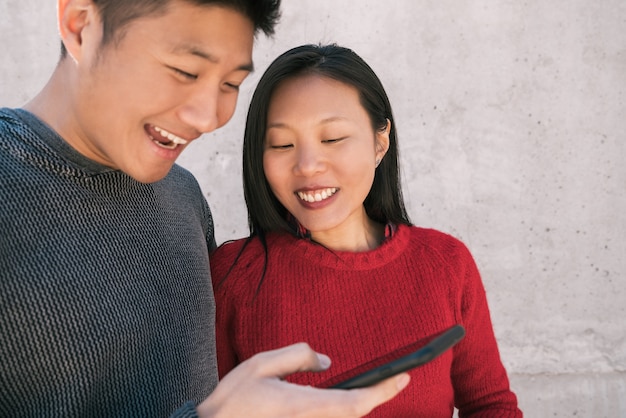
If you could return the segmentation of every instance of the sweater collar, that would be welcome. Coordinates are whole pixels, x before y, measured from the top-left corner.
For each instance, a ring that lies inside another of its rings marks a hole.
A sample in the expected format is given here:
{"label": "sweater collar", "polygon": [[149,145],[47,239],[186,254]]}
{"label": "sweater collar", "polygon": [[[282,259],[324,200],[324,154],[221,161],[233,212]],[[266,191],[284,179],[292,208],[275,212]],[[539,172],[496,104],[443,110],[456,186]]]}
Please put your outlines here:
{"label": "sweater collar", "polygon": [[32,113],[24,109],[12,109],[13,116],[29,127],[40,139],[60,157],[71,164],[75,168],[83,172],[88,175],[94,175],[119,171],[100,164],[84,156],[67,143],[58,133],[42,120]]}
{"label": "sweater collar", "polygon": [[311,263],[314,265],[318,265],[340,270],[368,270],[382,267],[389,264],[402,254],[409,244],[412,228],[407,225],[396,225],[387,227],[385,233],[389,232],[390,236],[386,238],[380,246],[373,250],[361,252],[333,251],[309,239],[304,239],[289,233],[275,233],[268,236],[268,241],[273,241],[275,245],[268,243],[282,254],[278,257],[284,257],[295,262]]}

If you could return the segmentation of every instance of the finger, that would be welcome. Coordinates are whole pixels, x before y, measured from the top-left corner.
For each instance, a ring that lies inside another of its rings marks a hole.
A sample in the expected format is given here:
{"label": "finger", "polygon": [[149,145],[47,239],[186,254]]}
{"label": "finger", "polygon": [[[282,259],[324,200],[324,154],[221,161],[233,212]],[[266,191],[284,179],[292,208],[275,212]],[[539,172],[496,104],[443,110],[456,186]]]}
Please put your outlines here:
{"label": "finger", "polygon": [[311,349],[309,345],[305,343],[298,343],[278,349],[257,354],[246,361],[250,363],[248,366],[254,368],[260,376],[271,377],[283,377],[296,372],[307,371],[320,371],[328,368],[331,362],[328,356],[318,353]]}
{"label": "finger", "polygon": [[408,385],[410,381],[410,376],[406,373],[404,373],[385,380],[371,387],[351,390],[354,392],[358,392],[359,401],[356,403],[364,409],[358,413],[365,415],[379,405],[388,401],[393,398]]}

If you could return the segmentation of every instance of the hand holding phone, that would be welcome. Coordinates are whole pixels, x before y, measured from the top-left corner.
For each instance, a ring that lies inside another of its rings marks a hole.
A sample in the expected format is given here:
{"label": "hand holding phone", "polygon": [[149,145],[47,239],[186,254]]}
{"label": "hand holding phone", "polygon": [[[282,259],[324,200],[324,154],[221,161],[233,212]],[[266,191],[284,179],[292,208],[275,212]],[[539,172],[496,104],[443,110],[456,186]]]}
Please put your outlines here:
{"label": "hand holding phone", "polygon": [[423,346],[417,350],[409,354],[377,367],[359,375],[329,387],[331,388],[346,389],[365,387],[372,385],[390,377],[427,363],[431,361],[462,340],[465,335],[465,329],[460,325],[454,325],[431,339]]}

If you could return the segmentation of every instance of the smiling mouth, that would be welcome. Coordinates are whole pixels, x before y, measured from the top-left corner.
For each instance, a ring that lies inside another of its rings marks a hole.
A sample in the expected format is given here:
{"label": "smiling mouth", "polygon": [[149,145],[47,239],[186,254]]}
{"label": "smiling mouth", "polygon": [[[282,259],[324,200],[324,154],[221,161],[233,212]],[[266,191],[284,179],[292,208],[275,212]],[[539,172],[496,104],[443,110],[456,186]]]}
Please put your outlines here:
{"label": "smiling mouth", "polygon": [[338,189],[333,187],[331,188],[322,189],[313,191],[305,192],[300,191],[296,192],[297,196],[302,200],[310,203],[323,201],[323,200],[327,199],[336,193]]}
{"label": "smiling mouth", "polygon": [[153,126],[156,135],[150,135],[153,142],[160,147],[172,150],[176,148],[179,145],[187,145],[188,141],[173,134],[163,129],[156,126]]}

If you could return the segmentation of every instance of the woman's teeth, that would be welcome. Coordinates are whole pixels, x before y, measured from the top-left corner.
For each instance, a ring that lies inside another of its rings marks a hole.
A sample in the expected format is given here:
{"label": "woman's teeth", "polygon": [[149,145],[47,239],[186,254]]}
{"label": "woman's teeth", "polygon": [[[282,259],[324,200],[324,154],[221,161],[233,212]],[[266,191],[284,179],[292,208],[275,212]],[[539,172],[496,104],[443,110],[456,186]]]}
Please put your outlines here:
{"label": "woman's teeth", "polygon": [[177,145],[184,145],[188,143],[188,141],[177,136],[161,128],[154,126],[155,131],[157,131],[161,136],[169,141],[167,144],[156,139],[154,139],[154,142],[161,147],[169,149],[173,149],[177,147]]}
{"label": "woman's teeth", "polygon": [[319,202],[328,198],[337,192],[337,188],[328,188],[324,189],[311,192],[297,192],[297,194],[301,200],[312,203],[315,202]]}

